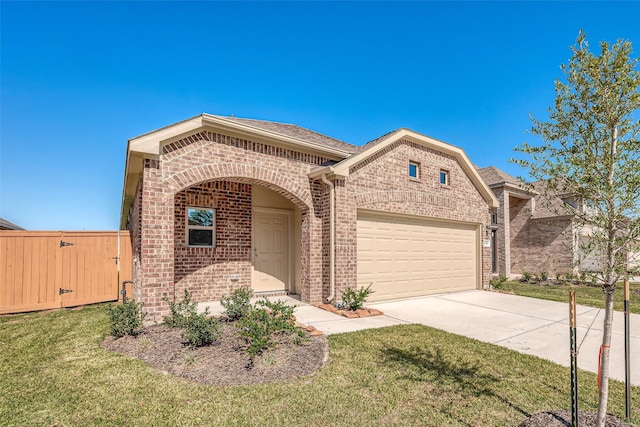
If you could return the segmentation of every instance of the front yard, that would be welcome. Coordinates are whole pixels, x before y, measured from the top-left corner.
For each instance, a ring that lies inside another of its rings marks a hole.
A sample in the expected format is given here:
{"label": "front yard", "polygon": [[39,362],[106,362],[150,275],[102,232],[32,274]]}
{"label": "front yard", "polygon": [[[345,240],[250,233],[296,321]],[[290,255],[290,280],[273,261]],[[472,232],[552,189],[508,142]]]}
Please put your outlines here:
{"label": "front yard", "polygon": [[[569,369],[538,358],[422,326],[409,325],[330,336],[331,358],[329,364],[313,376],[287,382],[235,387],[202,386],[156,371],[142,362],[101,348],[100,343],[108,331],[108,321],[104,304],[76,309],[0,317],[0,424],[13,426],[160,425],[254,425],[311,426],[340,425],[516,426],[530,414],[547,409],[570,409]],[[595,374],[580,371],[580,410],[595,411],[597,403]],[[624,386],[612,380],[609,411],[621,418],[624,414]],[[633,390],[633,421],[640,424],[640,387]]]}

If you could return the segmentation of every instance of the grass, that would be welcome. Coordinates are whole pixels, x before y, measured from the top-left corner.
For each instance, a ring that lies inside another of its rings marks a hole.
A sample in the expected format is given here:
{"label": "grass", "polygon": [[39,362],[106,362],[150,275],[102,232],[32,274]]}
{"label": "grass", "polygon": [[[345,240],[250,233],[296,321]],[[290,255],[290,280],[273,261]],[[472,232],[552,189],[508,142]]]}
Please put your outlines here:
{"label": "grass", "polygon": [[[604,295],[600,286],[589,286],[585,285],[577,286],[573,285],[535,284],[523,283],[515,281],[507,281],[502,285],[501,290],[514,292],[517,295],[562,302],[568,302],[570,290],[576,290],[576,300],[577,304],[604,309]],[[631,313],[640,314],[640,283],[630,283],[630,292],[629,309]],[[619,284],[614,294],[614,310],[623,311],[624,291],[623,285]]]}
{"label": "grass", "polygon": [[[0,317],[0,425],[21,426],[188,426],[207,425],[368,426],[372,425],[479,426],[515,426],[530,414],[549,409],[570,409],[569,369],[535,357],[419,325],[405,325],[331,336],[331,362],[316,375],[289,382],[237,387],[205,387],[158,372],[142,362],[102,349],[99,344],[108,331],[108,321],[104,304],[76,309]],[[595,374],[580,371],[580,410],[595,410],[597,405]],[[624,414],[624,384],[611,381],[609,411],[620,417]],[[640,386],[632,389],[633,422],[640,423]]]}

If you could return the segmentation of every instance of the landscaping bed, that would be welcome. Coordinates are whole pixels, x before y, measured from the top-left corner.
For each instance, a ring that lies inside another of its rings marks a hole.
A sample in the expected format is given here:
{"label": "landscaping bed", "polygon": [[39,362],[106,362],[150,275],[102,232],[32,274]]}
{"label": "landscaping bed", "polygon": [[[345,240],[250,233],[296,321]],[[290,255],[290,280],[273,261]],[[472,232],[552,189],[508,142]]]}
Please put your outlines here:
{"label": "landscaping bed", "polygon": [[140,359],[159,371],[202,384],[223,386],[255,384],[276,381],[283,381],[313,374],[328,361],[329,351],[326,337],[322,335],[308,336],[308,340],[302,343],[295,343],[283,336],[275,346],[258,356],[253,357],[246,353],[246,343],[238,335],[234,322],[222,322],[219,337],[214,343],[206,346],[196,347],[185,345],[182,335],[182,330],[164,325],[157,325],[146,328],[137,335],[118,338],[108,336],[102,343],[103,348]]}

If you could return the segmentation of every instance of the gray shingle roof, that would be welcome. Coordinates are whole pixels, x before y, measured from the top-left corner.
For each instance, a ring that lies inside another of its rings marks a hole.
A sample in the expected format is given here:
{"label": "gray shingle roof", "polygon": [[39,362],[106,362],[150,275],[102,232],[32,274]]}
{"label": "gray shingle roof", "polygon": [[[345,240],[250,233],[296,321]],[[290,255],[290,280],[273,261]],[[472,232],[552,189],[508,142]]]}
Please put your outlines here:
{"label": "gray shingle roof", "polygon": [[253,119],[241,118],[226,116],[213,116],[227,120],[234,121],[241,124],[277,133],[286,136],[291,137],[345,151],[349,153],[354,153],[360,151],[360,147],[342,141],[300,126],[292,124]]}
{"label": "gray shingle roof", "polygon": [[483,168],[479,168],[478,172],[487,185],[503,184],[505,183],[519,186],[523,183],[518,179],[503,171],[493,166]]}

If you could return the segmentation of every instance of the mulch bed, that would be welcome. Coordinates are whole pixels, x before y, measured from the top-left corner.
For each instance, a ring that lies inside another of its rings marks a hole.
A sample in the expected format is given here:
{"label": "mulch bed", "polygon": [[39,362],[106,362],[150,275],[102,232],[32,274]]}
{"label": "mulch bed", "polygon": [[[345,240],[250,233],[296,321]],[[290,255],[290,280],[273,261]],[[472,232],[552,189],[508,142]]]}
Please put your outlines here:
{"label": "mulch bed", "polygon": [[[547,411],[534,414],[521,423],[518,427],[571,427],[571,421],[572,415],[570,410],[560,410],[558,411]],[[578,425],[582,427],[596,427],[597,414],[592,412],[582,411],[578,411]],[[605,422],[605,427],[633,427],[633,425],[624,422],[612,415],[607,415]]]}
{"label": "mulch bed", "polygon": [[239,336],[234,324],[230,322],[220,322],[221,337],[211,345],[198,348],[193,348],[183,343],[182,330],[162,325],[149,326],[136,336],[125,336],[121,338],[106,337],[102,343],[103,348],[140,359],[159,371],[205,385],[227,386],[244,385],[288,380],[313,374],[328,362],[329,354],[328,341],[324,335],[309,335],[309,340],[299,345],[294,343],[289,339],[282,339],[275,348],[268,350],[261,355],[253,358],[246,353],[246,343]]}

